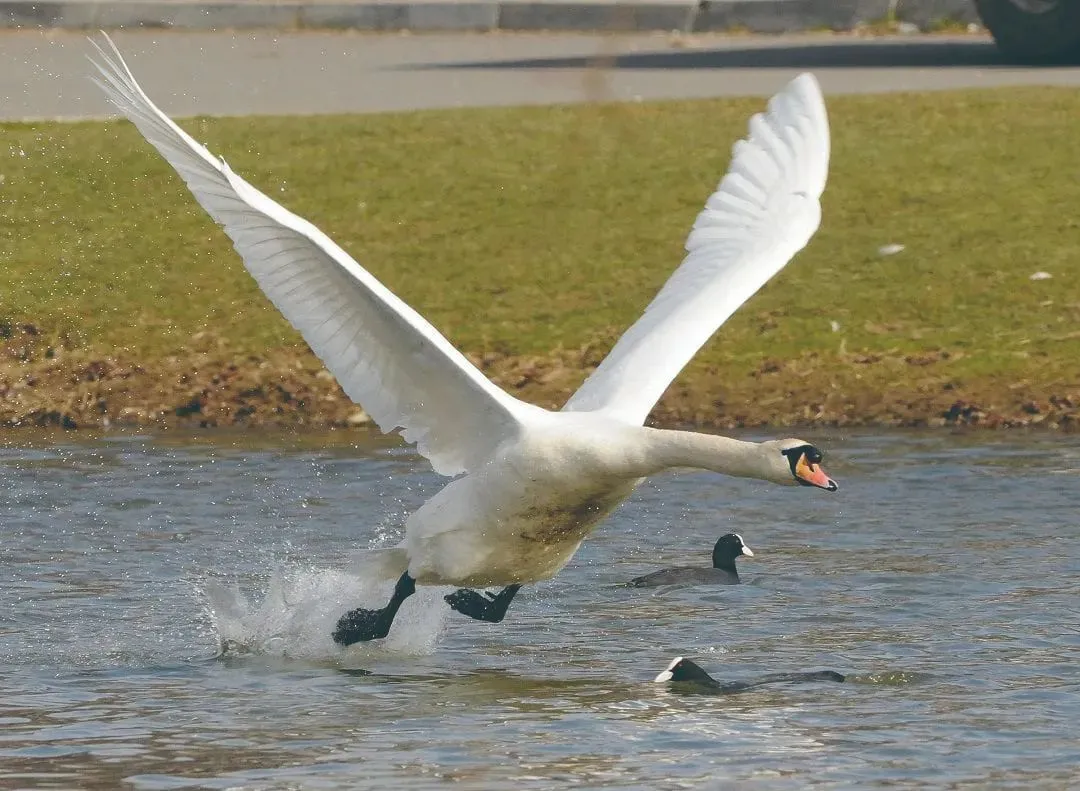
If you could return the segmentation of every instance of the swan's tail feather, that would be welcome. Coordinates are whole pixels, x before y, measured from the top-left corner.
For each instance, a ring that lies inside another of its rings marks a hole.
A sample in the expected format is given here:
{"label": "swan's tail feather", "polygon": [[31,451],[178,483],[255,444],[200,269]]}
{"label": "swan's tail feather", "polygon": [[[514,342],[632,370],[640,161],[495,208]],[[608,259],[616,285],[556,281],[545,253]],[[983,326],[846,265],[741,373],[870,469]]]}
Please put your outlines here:
{"label": "swan's tail feather", "polygon": [[396,580],[408,569],[409,561],[405,546],[395,546],[395,547],[357,551],[350,556],[346,569],[348,573],[366,580]]}

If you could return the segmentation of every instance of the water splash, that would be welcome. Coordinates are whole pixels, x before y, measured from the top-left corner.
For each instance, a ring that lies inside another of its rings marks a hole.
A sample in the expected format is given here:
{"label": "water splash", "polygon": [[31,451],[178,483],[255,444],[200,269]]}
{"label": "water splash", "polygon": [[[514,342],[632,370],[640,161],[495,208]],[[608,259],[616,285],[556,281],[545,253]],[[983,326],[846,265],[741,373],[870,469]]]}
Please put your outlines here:
{"label": "water splash", "polygon": [[448,610],[441,597],[450,589],[422,587],[404,603],[386,640],[343,648],[335,643],[330,636],[341,614],[356,607],[381,607],[389,598],[393,585],[361,578],[335,570],[306,567],[279,567],[273,571],[260,602],[253,602],[236,586],[207,581],[202,584],[202,593],[221,653],[228,655],[256,654],[313,660],[347,661],[353,657],[370,657],[388,653],[429,654],[433,652],[443,631]]}

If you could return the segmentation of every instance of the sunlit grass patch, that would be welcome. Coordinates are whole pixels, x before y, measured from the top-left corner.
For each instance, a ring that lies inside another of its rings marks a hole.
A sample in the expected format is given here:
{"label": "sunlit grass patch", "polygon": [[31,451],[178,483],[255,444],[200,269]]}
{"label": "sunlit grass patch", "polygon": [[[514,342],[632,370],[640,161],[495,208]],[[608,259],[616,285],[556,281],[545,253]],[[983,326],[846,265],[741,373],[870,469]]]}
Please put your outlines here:
{"label": "sunlit grass patch", "polygon": [[[803,253],[732,318],[679,379],[689,418],[771,398],[805,404],[895,398],[952,398],[954,394],[1063,392],[1080,387],[1080,224],[1079,137],[1070,131],[1080,112],[1080,92],[1068,89],[1019,89],[829,98],[834,158],[821,230]],[[636,316],[681,259],[683,241],[697,211],[726,168],[731,147],[761,100],[721,100],[543,108],[475,109],[390,115],[288,118],[188,119],[182,125],[260,189],[321,228],[462,348],[477,355],[545,355],[590,344],[602,352]],[[204,215],[175,174],[126,122],[0,125],[0,322],[29,322],[75,346],[117,353],[146,364],[184,351],[200,331],[225,339],[232,354],[257,353],[299,341],[255,286],[222,232]],[[585,374],[575,371],[549,380],[556,401]],[[879,253],[888,243],[905,246],[892,256]]]}

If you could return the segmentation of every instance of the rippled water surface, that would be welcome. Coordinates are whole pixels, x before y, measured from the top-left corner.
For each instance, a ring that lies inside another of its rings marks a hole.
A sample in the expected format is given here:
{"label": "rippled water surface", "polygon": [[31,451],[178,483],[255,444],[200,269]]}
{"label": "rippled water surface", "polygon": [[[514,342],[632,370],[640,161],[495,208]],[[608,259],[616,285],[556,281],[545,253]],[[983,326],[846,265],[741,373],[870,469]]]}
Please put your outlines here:
{"label": "rippled water surface", "polygon": [[[0,455],[0,788],[424,789],[449,785],[479,789],[718,787],[718,780],[761,787],[917,786],[1063,788],[1080,778],[1080,529],[1080,440],[1071,437],[937,434],[819,435],[838,495],[695,473],[653,479],[599,529],[556,580],[523,589],[502,625],[476,623],[449,612],[433,588],[408,601],[386,643],[338,650],[327,635],[344,609],[384,601],[389,589],[347,574],[350,551],[397,541],[404,516],[440,485],[422,460],[388,442],[352,438],[116,437],[80,440],[9,435]],[[746,584],[736,587],[640,590],[618,584],[668,564],[705,564],[716,536],[738,530],[758,556],[740,563]],[[690,695],[650,681],[676,654],[691,657],[726,682],[787,670],[835,669],[850,682],[773,686],[731,696]]]}

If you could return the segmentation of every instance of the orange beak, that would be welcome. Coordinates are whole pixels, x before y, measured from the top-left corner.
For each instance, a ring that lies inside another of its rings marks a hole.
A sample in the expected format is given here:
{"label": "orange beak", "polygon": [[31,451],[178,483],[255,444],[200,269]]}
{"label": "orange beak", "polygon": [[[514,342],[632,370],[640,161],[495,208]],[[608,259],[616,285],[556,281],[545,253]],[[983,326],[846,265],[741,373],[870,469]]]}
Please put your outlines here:
{"label": "orange beak", "polygon": [[794,472],[797,480],[803,485],[812,486],[832,492],[837,491],[838,485],[824,471],[821,466],[807,461],[806,454],[802,454],[796,464]]}

